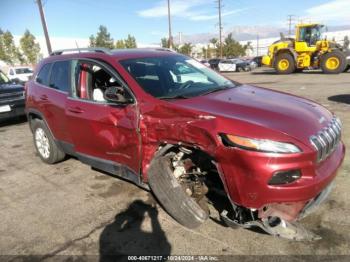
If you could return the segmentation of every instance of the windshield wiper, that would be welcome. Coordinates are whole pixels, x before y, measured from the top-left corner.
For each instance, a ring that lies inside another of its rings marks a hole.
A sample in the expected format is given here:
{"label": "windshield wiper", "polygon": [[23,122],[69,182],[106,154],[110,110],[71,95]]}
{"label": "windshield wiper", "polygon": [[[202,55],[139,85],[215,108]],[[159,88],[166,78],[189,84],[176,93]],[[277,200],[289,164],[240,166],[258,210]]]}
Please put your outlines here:
{"label": "windshield wiper", "polygon": [[205,92],[199,95],[202,96],[212,93],[223,90],[229,89],[235,87],[233,86],[219,86],[219,87],[209,90],[208,90]]}
{"label": "windshield wiper", "polygon": [[182,95],[176,95],[174,96],[168,96],[158,97],[158,99],[165,99],[163,100],[172,99],[185,99],[189,98],[189,97]]}

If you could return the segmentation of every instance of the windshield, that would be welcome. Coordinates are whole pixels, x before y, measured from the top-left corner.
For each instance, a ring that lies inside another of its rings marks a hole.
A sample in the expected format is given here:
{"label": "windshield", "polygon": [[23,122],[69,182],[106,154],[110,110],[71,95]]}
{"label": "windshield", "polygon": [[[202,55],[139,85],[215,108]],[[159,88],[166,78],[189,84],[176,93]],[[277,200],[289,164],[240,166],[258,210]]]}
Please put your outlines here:
{"label": "windshield", "polygon": [[33,71],[29,68],[16,68],[16,70],[15,68],[16,74],[24,74],[33,73]]}
{"label": "windshield", "polygon": [[309,27],[301,27],[300,30],[300,41],[304,41],[308,43],[310,45],[316,45],[317,41],[319,41],[321,38],[321,34],[322,34],[324,30],[324,26],[322,25],[315,25],[317,26]]}
{"label": "windshield", "polygon": [[10,81],[8,77],[2,72],[0,70],[0,84],[3,84],[10,83]]}
{"label": "windshield", "polygon": [[235,86],[233,82],[216,73],[197,61],[188,57],[179,55],[132,59],[120,61],[123,66],[133,77],[146,92],[153,96],[161,99],[182,98],[188,98],[206,94]]}
{"label": "windshield", "polygon": [[240,59],[232,59],[232,62],[236,64],[239,63],[243,63],[244,61]]}

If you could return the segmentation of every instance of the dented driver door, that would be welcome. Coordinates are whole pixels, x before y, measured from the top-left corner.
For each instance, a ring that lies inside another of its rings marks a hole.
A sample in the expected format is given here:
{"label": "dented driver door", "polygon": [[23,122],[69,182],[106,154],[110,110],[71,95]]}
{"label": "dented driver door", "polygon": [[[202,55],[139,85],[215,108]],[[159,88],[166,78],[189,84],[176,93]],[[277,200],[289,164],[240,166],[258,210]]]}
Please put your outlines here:
{"label": "dented driver door", "polygon": [[107,165],[112,162],[126,166],[137,174],[139,173],[140,151],[139,135],[137,131],[138,127],[138,113],[137,106],[135,102],[120,104],[107,101],[102,101],[103,96],[96,97],[93,89],[100,88],[103,93],[105,85],[116,86],[124,85],[116,79],[104,68],[97,64],[77,62],[72,71],[73,79],[75,88],[67,101],[66,108],[66,113],[73,144],[73,150],[77,153],[78,157],[82,156],[86,159],[91,159],[93,163],[100,161],[103,165]]}

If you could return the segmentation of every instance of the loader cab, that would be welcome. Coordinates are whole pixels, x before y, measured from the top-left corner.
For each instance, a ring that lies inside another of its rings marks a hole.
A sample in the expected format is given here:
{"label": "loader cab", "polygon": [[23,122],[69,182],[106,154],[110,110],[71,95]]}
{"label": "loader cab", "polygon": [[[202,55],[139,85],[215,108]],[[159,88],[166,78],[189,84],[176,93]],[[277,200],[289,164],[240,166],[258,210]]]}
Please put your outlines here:
{"label": "loader cab", "polygon": [[322,33],[324,30],[324,25],[316,24],[302,24],[296,26],[296,51],[299,52],[315,51],[316,46],[317,42],[321,40]]}

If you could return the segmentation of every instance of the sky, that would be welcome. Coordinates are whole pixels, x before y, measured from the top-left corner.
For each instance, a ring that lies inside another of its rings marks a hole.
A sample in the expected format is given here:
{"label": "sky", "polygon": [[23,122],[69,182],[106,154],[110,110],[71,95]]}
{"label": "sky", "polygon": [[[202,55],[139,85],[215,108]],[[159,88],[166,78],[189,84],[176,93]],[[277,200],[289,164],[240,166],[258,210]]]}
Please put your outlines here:
{"label": "sky", "polygon": [[[50,37],[86,38],[97,32],[99,25],[106,25],[114,40],[125,38],[130,34],[134,35],[139,43],[150,44],[159,43],[161,38],[167,35],[168,26],[167,21],[167,0],[42,0],[43,2]],[[226,0],[222,0],[223,4],[222,16],[224,30],[238,25],[243,26],[266,26],[287,27],[287,15],[292,14],[303,20],[326,23],[328,25],[350,25],[350,0]],[[173,36],[181,32],[185,35],[214,32],[218,31],[217,18],[217,4],[215,0],[171,0]],[[36,36],[42,36],[43,33],[38,10],[35,0],[0,0],[0,29],[10,31],[15,35],[22,35],[27,28]]]}

